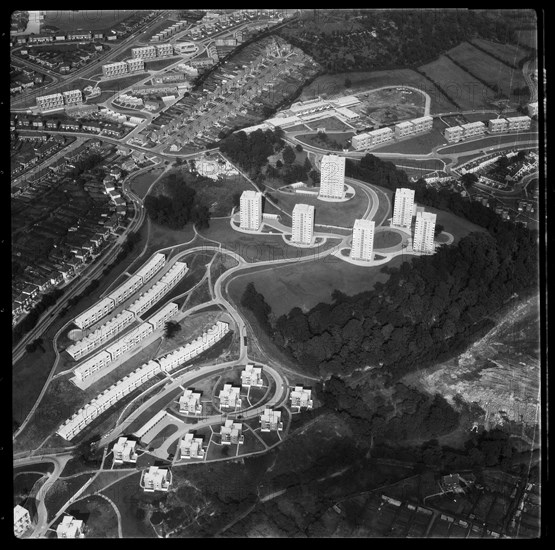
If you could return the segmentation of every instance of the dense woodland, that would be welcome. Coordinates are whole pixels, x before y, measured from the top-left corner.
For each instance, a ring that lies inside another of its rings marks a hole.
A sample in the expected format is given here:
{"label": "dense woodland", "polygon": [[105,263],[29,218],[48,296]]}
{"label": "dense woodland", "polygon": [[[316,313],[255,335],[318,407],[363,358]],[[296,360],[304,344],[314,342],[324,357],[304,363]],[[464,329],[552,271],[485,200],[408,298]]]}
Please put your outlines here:
{"label": "dense woodland", "polygon": [[293,308],[288,314],[280,316],[272,326],[260,319],[271,309],[254,287],[249,285],[241,304],[250,308],[279,345],[308,370],[325,377],[334,374],[345,375],[366,366],[379,367],[394,380],[408,372],[455,355],[494,325],[492,317],[513,294],[537,286],[537,232],[504,221],[490,209],[479,203],[468,201],[455,192],[427,188],[422,180],[411,184],[404,172],[372,155],[368,155],[359,162],[347,161],[346,174],[393,190],[399,186],[414,188],[416,203],[449,211],[485,228],[487,232],[470,233],[456,244],[439,248],[434,255],[417,257],[397,268],[382,267],[390,278],[384,283],[377,283],[373,290],[350,297],[335,290],[332,304],[320,303],[305,314],[300,308]]}
{"label": "dense woodland", "polygon": [[[182,177],[173,172],[166,179],[164,183],[164,192],[158,195],[149,195],[145,198],[144,205],[147,212],[152,221],[172,229],[182,229],[188,222],[192,222],[200,229],[209,227],[210,212],[208,207],[200,201],[196,195],[196,190],[186,184]],[[200,186],[206,178],[199,176],[198,181]]]}
{"label": "dense woodland", "polygon": [[481,11],[472,10],[442,9],[420,10],[383,10],[370,12],[363,10],[315,10],[280,30],[278,34],[311,56],[329,73],[351,71],[378,70],[417,66],[435,59],[442,53],[464,41],[478,37],[502,43],[517,43],[515,28],[524,24],[533,24],[533,21],[521,21],[527,14],[515,19],[493,10]]}

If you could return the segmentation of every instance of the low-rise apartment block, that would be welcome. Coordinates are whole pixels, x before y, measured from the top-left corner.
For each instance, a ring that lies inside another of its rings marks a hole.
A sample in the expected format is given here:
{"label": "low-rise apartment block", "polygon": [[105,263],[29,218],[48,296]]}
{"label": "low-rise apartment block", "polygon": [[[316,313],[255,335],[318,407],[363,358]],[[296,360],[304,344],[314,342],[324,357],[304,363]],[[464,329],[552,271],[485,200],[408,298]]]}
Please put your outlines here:
{"label": "low-rise apartment block", "polygon": [[185,434],[180,443],[180,454],[181,458],[189,459],[194,458],[199,459],[203,459],[205,455],[205,451],[203,447],[203,437],[195,437],[194,433],[189,433]]}
{"label": "low-rise apartment block", "polygon": [[124,61],[117,62],[103,65],[102,66],[103,76],[108,77],[123,75],[128,72],[128,64]]}
{"label": "low-rise apartment block", "polygon": [[73,105],[77,105],[83,103],[83,99],[81,90],[75,89],[77,90],[72,90],[61,93],[63,94],[65,104],[69,106]]}
{"label": "low-rise apartment block", "polygon": [[72,516],[66,515],[58,525],[56,530],[57,538],[73,539],[78,538],[84,538],[83,527],[83,520],[77,520]]}
{"label": "low-rise apartment block", "polygon": [[78,327],[82,329],[86,328],[95,323],[103,317],[115,309],[116,305],[114,299],[107,297],[102,300],[90,308],[79,315],[74,320],[74,324]]}
{"label": "low-rise apartment block", "polygon": [[159,468],[158,466],[150,466],[149,469],[144,471],[142,475],[140,485],[145,492],[149,492],[160,491],[167,492],[171,486],[172,478],[171,470]]}
{"label": "low-rise apartment block", "polygon": [[531,123],[531,118],[528,116],[520,116],[516,117],[507,117],[507,131],[524,131],[530,129]]}
{"label": "low-rise apartment block", "polygon": [[64,107],[64,97],[61,93],[57,93],[44,96],[38,96],[36,99],[37,107],[43,111],[61,109]]}
{"label": "low-rise apartment block", "polygon": [[241,408],[242,404],[242,399],[240,395],[241,387],[232,386],[231,384],[224,384],[223,389],[219,393],[218,397],[220,401],[220,409],[226,408],[227,409],[232,409],[236,410]]}
{"label": "low-rise apartment block", "polygon": [[488,131],[491,133],[498,133],[507,131],[508,124],[506,118],[498,118],[496,119],[490,119],[488,122]]}
{"label": "low-rise apartment block", "polygon": [[132,57],[133,58],[149,59],[156,58],[157,54],[157,49],[153,46],[147,46],[143,47],[136,47],[131,49]]}
{"label": "low-rise apartment block", "polygon": [[255,367],[251,364],[247,364],[245,368],[241,373],[241,383],[242,387],[252,387],[250,386],[261,387],[263,384],[263,380],[261,375],[262,371],[262,367]]}
{"label": "low-rise apartment block", "polygon": [[242,433],[242,423],[238,422],[235,422],[231,419],[226,419],[223,426],[222,425],[220,433],[221,437],[221,444],[225,445],[238,444],[244,444],[244,436]]}
{"label": "low-rise apartment block", "polygon": [[195,392],[191,389],[186,389],[183,395],[180,396],[179,401],[179,412],[183,414],[187,414],[202,415],[202,405],[200,401],[201,397],[201,392]]}
{"label": "low-rise apartment block", "polygon": [[114,445],[112,449],[113,455],[113,464],[136,463],[136,461],[138,456],[136,452],[136,441],[127,439],[126,437],[119,437],[117,442]]}
{"label": "low-rise apartment block", "polygon": [[161,57],[174,55],[173,54],[173,48],[172,44],[168,43],[164,43],[166,44],[159,44],[155,45],[155,48],[157,53],[157,57]]}
{"label": "low-rise apartment block", "polygon": [[444,131],[444,136],[449,143],[459,142],[463,138],[464,134],[464,130],[461,126],[457,125],[455,126],[447,127]]}
{"label": "low-rise apartment block", "polygon": [[28,510],[19,504],[14,507],[13,517],[14,515],[14,533],[17,538],[24,534],[31,525],[31,520],[30,515]]}
{"label": "low-rise apartment block", "polygon": [[281,411],[274,410],[270,407],[266,407],[264,412],[260,418],[261,432],[282,431],[283,429],[283,423],[281,420]]}
{"label": "low-rise apartment block", "polygon": [[134,58],[136,59],[130,59],[126,61],[129,73],[141,71],[145,70],[144,69],[144,60],[139,58]]}
{"label": "low-rise apartment block", "polygon": [[404,137],[413,133],[413,123],[410,121],[404,121],[399,123],[395,124],[395,136],[396,138],[400,138]]}
{"label": "low-rise apartment block", "polygon": [[301,385],[297,385],[290,395],[291,405],[291,409],[296,409],[298,413],[302,409],[312,409],[313,405],[313,401],[311,398],[311,389],[305,388]]}
{"label": "low-rise apartment block", "polygon": [[486,125],[481,121],[473,122],[461,125],[463,129],[464,133],[464,139],[466,139],[477,136],[484,135],[486,131]]}

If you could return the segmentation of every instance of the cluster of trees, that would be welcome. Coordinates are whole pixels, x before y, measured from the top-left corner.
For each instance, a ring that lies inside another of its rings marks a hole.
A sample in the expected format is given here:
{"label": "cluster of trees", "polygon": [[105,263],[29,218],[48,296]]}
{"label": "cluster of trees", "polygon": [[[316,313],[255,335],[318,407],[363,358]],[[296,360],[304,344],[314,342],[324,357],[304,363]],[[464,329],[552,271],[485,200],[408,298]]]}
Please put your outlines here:
{"label": "cluster of trees", "polygon": [[78,178],[81,174],[94,168],[103,161],[103,157],[98,153],[93,152],[86,157],[79,160],[75,162],[75,166],[69,175],[73,178]]}
{"label": "cluster of trees", "polygon": [[321,20],[302,18],[279,31],[279,34],[314,58],[328,72],[358,71],[391,69],[424,64],[434,59],[439,55],[466,40],[479,37],[500,42],[517,42],[513,22],[501,15],[492,18],[485,12],[453,10],[386,10],[370,13],[362,11],[355,15],[340,28],[339,23],[334,21],[332,32],[324,32]]}
{"label": "cluster of trees", "polygon": [[439,248],[434,255],[417,257],[397,268],[382,267],[382,271],[390,275],[386,283],[377,283],[373,290],[350,297],[334,291],[332,304],[320,303],[305,314],[298,307],[278,318],[273,327],[263,317],[266,307],[253,285],[248,287],[249,296],[256,296],[257,300],[246,299],[241,303],[247,307],[257,307],[256,313],[263,328],[301,364],[322,376],[333,374],[347,374],[365,366],[379,366],[395,379],[415,368],[422,367],[457,354],[479,335],[485,334],[494,324],[490,317],[514,294],[537,285],[537,232],[506,222],[482,204],[465,200],[456,192],[427,188],[423,182],[409,183],[405,173],[371,155],[366,155],[358,165],[348,160],[346,175],[393,189],[402,184],[415,189],[415,202],[451,212],[485,228],[489,231],[471,233],[454,245]]}
{"label": "cluster of trees", "polygon": [[263,131],[259,129],[247,135],[245,132],[238,132],[227,137],[220,143],[220,151],[231,159],[232,162],[236,163],[253,177],[260,173],[262,168],[268,161],[268,157],[284,148],[283,131],[281,128],[276,128],[274,131],[270,130]]}
{"label": "cluster of trees", "polygon": [[254,283],[251,282],[247,284],[241,299],[241,305],[251,310],[262,328],[269,333],[271,332],[271,326],[269,320],[269,316],[271,312],[271,307],[265,300],[263,295],[256,291]]}
{"label": "cluster of trees", "polygon": [[[289,184],[301,181],[305,181],[309,178],[309,174],[313,171],[311,161],[306,157],[303,164],[296,163],[296,153],[290,145],[286,145],[283,150],[283,163],[278,158],[275,167],[270,164],[266,167],[265,176],[269,178],[280,178],[285,184]],[[299,145],[295,148],[301,147],[301,152],[303,147]]]}
{"label": "cluster of trees", "polygon": [[372,392],[372,400],[368,403],[363,396],[365,392],[350,386],[341,378],[333,375],[317,393],[327,409],[333,411],[348,423],[357,438],[366,440],[371,437],[395,440],[404,440],[423,437],[438,437],[454,430],[459,424],[460,414],[439,393],[432,397],[397,382],[388,392],[389,397],[385,399],[378,390]]}
{"label": "cluster of trees", "polygon": [[[143,203],[150,219],[159,224],[174,229],[181,229],[190,221],[194,223],[199,229],[209,227],[210,212],[208,207],[201,202],[196,195],[196,190],[188,186],[183,179],[172,172],[165,181],[164,193],[156,196],[152,195],[148,195]],[[201,185],[206,178],[199,177],[198,183]]]}
{"label": "cluster of trees", "polygon": [[35,327],[40,317],[45,311],[56,303],[65,291],[58,289],[54,289],[43,296],[42,298],[31,310],[12,330],[12,342],[15,344],[20,341],[23,336]]}
{"label": "cluster of trees", "polygon": [[164,329],[164,337],[168,339],[172,339],[177,333],[181,331],[181,326],[179,322],[173,321],[169,321],[165,322]]}

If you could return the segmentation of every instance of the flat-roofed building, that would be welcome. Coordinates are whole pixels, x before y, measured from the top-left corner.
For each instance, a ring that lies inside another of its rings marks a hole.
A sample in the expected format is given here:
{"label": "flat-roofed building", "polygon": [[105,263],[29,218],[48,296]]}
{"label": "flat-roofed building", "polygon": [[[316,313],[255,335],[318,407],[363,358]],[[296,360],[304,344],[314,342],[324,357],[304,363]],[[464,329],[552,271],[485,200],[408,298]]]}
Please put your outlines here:
{"label": "flat-roofed building", "polygon": [[413,133],[417,134],[418,133],[427,132],[431,130],[433,126],[433,116],[425,116],[417,118],[411,120],[413,127]]}
{"label": "flat-roofed building", "polygon": [[429,212],[417,212],[413,240],[413,250],[425,253],[434,253],[434,237],[436,221],[436,214]]}
{"label": "flat-roofed building", "polygon": [[242,422],[236,422],[231,419],[226,419],[220,430],[221,440],[221,444],[225,445],[238,444],[244,444],[244,436],[242,433]]}
{"label": "flat-roofed building", "polygon": [[181,55],[191,54],[195,53],[198,49],[196,44],[192,42],[178,42],[173,45],[174,51],[177,54],[183,54]]}
{"label": "flat-roofed building", "polygon": [[538,111],[539,109],[538,105],[538,101],[530,103],[527,107],[528,115],[530,117],[532,117],[538,115]]}
{"label": "flat-roofed building", "polygon": [[182,439],[180,443],[180,454],[181,458],[189,459],[193,458],[200,459],[204,459],[205,453],[203,446],[203,437],[195,437],[194,433],[188,432]]}
{"label": "flat-roofed building", "polygon": [[157,49],[153,46],[146,46],[142,47],[136,47],[131,49],[132,57],[134,58],[149,59],[156,58],[157,54]]}
{"label": "flat-roofed building", "polygon": [[519,116],[517,117],[507,117],[507,124],[508,122],[507,131],[524,131],[529,129],[531,125],[531,120],[529,116]]}
{"label": "flat-roofed building", "polygon": [[314,206],[312,205],[297,203],[294,207],[292,213],[292,236],[291,241],[295,243],[304,244],[311,244],[313,236],[314,218]]}
{"label": "flat-roofed building", "polygon": [[112,449],[113,455],[113,464],[132,463],[136,463],[137,458],[138,456],[136,452],[136,441],[127,439],[126,437],[119,437],[117,442],[114,445]]}
{"label": "flat-roofed building", "polygon": [[507,131],[508,124],[506,118],[498,118],[496,119],[490,119],[488,122],[488,131],[491,133],[498,133]]}
{"label": "flat-roofed building", "polygon": [[161,253],[157,253],[136,272],[136,276],[141,277],[144,284],[149,280],[165,265],[166,261],[165,255]]}
{"label": "flat-roofed building", "polygon": [[359,134],[352,137],[351,144],[355,150],[360,150],[368,148],[373,145],[373,135],[367,132]]}
{"label": "flat-roofed building", "polygon": [[96,372],[104,368],[112,362],[112,356],[104,349],[77,367],[73,372],[74,376],[81,382]]}
{"label": "flat-roofed building", "polygon": [[37,96],[36,101],[37,107],[42,110],[50,110],[59,109],[63,108],[64,104],[64,97],[61,93],[57,93],[44,96]]}
{"label": "flat-roofed building", "polygon": [[191,389],[186,389],[184,393],[180,396],[179,401],[179,412],[183,414],[191,414],[198,415],[202,414],[202,405],[200,401],[201,397],[201,392],[195,392]]}
{"label": "flat-roofed building", "polygon": [[126,74],[128,73],[128,64],[124,61],[120,61],[122,62],[118,62],[107,64],[102,65],[102,69],[104,77],[108,77]]}
{"label": "flat-roofed building", "polygon": [[164,307],[148,318],[146,322],[150,324],[153,328],[153,331],[163,327],[165,323],[173,317],[179,312],[179,306],[175,303],[171,302],[171,303],[165,305]]}
{"label": "flat-roofed building", "polygon": [[404,121],[399,123],[395,124],[395,137],[400,138],[404,137],[413,133],[414,129],[413,123],[410,121]]}
{"label": "flat-roofed building", "polygon": [[265,407],[264,411],[260,418],[261,432],[282,431],[283,429],[283,423],[281,420],[281,411],[274,410],[270,407]]}
{"label": "flat-roofed building", "polygon": [[69,515],[65,515],[62,520],[58,525],[56,529],[57,538],[64,538],[69,539],[80,538],[84,538],[83,527],[83,520],[78,520],[73,517]]}
{"label": "flat-roofed building", "polygon": [[397,188],[395,192],[394,207],[392,222],[392,226],[411,227],[414,207],[414,190],[403,188]]}
{"label": "flat-roofed building", "polygon": [[112,311],[116,306],[113,299],[107,297],[98,302],[90,308],[78,315],[74,320],[74,324],[83,329],[95,323],[100,319]]}
{"label": "flat-roofed building", "polygon": [[448,142],[452,143],[453,142],[457,142],[463,139],[464,134],[464,130],[461,126],[457,125],[449,127],[444,130],[444,136]]}
{"label": "flat-roofed building", "polygon": [[306,409],[312,409],[313,405],[313,401],[311,398],[311,389],[305,388],[301,385],[297,385],[290,395],[291,405],[291,409],[296,409],[298,413],[301,408]]}
{"label": "flat-roofed building", "polygon": [[134,347],[153,332],[153,328],[151,324],[145,322],[142,323],[136,328],[126,334],[107,347],[106,350],[111,356],[113,361]]}
{"label": "flat-roofed building", "polygon": [[134,58],[136,59],[130,59],[125,62],[127,64],[128,70],[129,73],[141,71],[145,70],[144,69],[144,60],[139,58]]}
{"label": "flat-roofed building", "polygon": [[218,397],[220,401],[220,409],[226,408],[228,409],[230,408],[236,410],[241,408],[242,404],[242,399],[240,395],[241,387],[232,386],[231,384],[224,384],[223,389],[219,393]]}
{"label": "flat-roofed building", "polygon": [[30,515],[28,510],[19,504],[14,507],[13,518],[14,516],[14,533],[17,538],[24,534],[31,525],[31,520]]}
{"label": "flat-roofed building", "polygon": [[122,303],[126,300],[138,290],[143,286],[142,278],[134,275],[127,279],[113,291],[107,296],[114,301],[116,306]]}
{"label": "flat-roofed building", "polygon": [[473,122],[461,125],[463,129],[464,133],[464,139],[485,134],[486,130],[485,124],[481,121]]}
{"label": "flat-roofed building", "polygon": [[334,198],[343,199],[345,192],[344,188],[345,170],[345,157],[334,155],[324,155],[322,158],[320,170],[321,174],[319,197],[330,198]]}
{"label": "flat-roofed building", "polygon": [[262,221],[262,193],[252,190],[246,190],[241,194],[240,201],[240,227],[244,229],[254,230],[258,230]]}
{"label": "flat-roofed building", "polygon": [[156,48],[157,56],[158,57],[162,57],[169,56],[173,55],[173,48],[172,44],[168,43],[164,44],[158,44],[154,46]]}
{"label": "flat-roofed building", "polygon": [[354,223],[352,237],[352,242],[350,254],[351,258],[356,260],[371,261],[373,258],[373,248],[375,225],[374,221],[363,219],[357,219]]}
{"label": "flat-roofed building", "polygon": [[77,105],[83,103],[83,99],[81,90],[77,89],[72,90],[61,93],[63,94],[65,104],[70,106],[73,105]]}
{"label": "flat-roofed building", "polygon": [[394,135],[394,131],[390,128],[379,128],[368,133],[372,136],[372,144],[373,146],[393,140]]}
{"label": "flat-roofed building", "polygon": [[263,384],[263,380],[261,375],[262,371],[262,367],[255,367],[251,364],[247,364],[245,368],[241,373],[241,383],[242,387],[252,387],[250,386],[261,387]]}
{"label": "flat-roofed building", "polygon": [[162,491],[167,492],[171,486],[172,478],[171,470],[160,468],[157,466],[150,466],[148,470],[143,471],[143,472],[140,484],[144,491],[147,492]]}

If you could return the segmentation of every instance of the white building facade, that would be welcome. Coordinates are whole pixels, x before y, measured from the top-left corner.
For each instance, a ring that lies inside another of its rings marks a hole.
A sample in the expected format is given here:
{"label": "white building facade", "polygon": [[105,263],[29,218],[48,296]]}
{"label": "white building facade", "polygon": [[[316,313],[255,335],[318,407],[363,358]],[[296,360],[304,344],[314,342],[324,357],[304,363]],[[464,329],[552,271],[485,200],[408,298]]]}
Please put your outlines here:
{"label": "white building facade", "polygon": [[352,242],[350,254],[350,258],[357,260],[371,261],[373,258],[373,249],[375,225],[374,221],[362,219],[357,219],[354,223],[352,237]]}
{"label": "white building facade", "polygon": [[321,179],[320,184],[319,197],[342,199],[344,195],[345,165],[345,157],[334,155],[323,155],[321,163]]}
{"label": "white building facade", "polygon": [[414,205],[414,190],[403,188],[397,188],[395,193],[394,208],[392,220],[392,225],[397,226],[410,228],[412,220]]}
{"label": "white building facade", "polygon": [[312,205],[297,203],[294,207],[292,213],[292,242],[302,244],[311,244],[313,236],[314,218],[314,206]]}
{"label": "white building facade", "polygon": [[240,200],[240,226],[242,229],[255,230],[259,230],[262,220],[262,193],[251,190],[247,190],[242,193]]}
{"label": "white building facade", "polygon": [[434,253],[434,236],[436,221],[436,214],[429,212],[417,212],[413,240],[413,250],[425,253]]}

